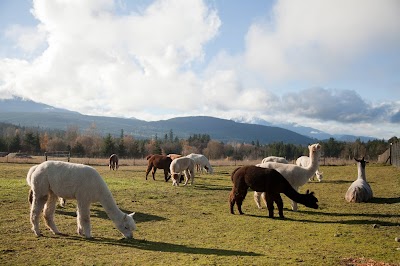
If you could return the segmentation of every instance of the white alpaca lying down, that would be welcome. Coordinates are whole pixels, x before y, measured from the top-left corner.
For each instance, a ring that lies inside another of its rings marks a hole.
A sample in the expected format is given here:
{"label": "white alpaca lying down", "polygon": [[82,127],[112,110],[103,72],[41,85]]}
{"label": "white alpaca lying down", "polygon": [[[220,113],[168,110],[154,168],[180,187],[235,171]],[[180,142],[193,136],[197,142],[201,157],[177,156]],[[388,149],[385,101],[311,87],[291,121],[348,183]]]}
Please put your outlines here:
{"label": "white alpaca lying down", "polygon": [[204,155],[200,154],[190,153],[192,154],[187,155],[186,157],[193,159],[195,163],[195,165],[199,165],[200,167],[201,172],[203,172],[203,168],[205,168],[208,174],[213,174],[213,169],[209,161]]}
{"label": "white alpaca lying down", "polygon": [[173,182],[173,186],[179,186],[179,180],[182,172],[184,172],[185,177],[185,181],[184,186],[186,186],[190,177],[191,181],[191,185],[193,185],[195,173],[194,174],[194,169],[195,163],[193,159],[185,157],[181,157],[176,159],[175,159],[171,162],[170,169],[171,177]]}
{"label": "white alpaca lying down", "polygon": [[286,159],[282,157],[272,156],[268,156],[263,159],[261,163],[271,162],[275,162],[288,164],[289,163]]}
{"label": "white alpaca lying down", "polygon": [[37,237],[42,235],[39,228],[39,222],[40,214],[44,208],[44,217],[48,228],[55,234],[61,234],[54,223],[54,216],[55,208],[58,197],[77,200],[77,233],[91,239],[90,214],[90,204],[99,201],[104,208],[108,216],[114,223],[118,230],[127,238],[132,238],[132,231],[136,229],[136,224],[132,217],[134,213],[128,215],[122,212],[117,206],[108,187],[102,178],[95,169],[89,166],[58,161],[46,161],[37,166],[32,167],[28,172],[27,177],[27,182],[31,189],[32,204],[30,214],[30,220],[32,225],[32,229]]}
{"label": "white alpaca lying down", "polygon": [[357,161],[358,177],[351,185],[348,189],[345,195],[345,200],[348,202],[354,202],[358,203],[362,202],[366,202],[373,198],[373,193],[371,188],[366,179],[365,167],[368,162],[364,160],[364,156],[361,160],[355,159]]}

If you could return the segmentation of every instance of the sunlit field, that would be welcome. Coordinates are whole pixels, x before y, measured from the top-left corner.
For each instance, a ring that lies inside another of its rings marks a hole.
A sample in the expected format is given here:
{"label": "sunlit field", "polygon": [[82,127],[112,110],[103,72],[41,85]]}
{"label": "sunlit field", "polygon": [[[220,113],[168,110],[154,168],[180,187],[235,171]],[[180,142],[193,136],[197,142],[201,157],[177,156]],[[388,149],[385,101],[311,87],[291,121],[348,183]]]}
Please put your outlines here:
{"label": "sunlit field", "polygon": [[[230,173],[237,167],[232,163],[226,165],[214,163],[214,175],[197,174],[194,186],[173,187],[170,182],[166,183],[160,170],[156,173],[156,182],[151,179],[145,180],[145,161],[123,161],[118,171],[110,171],[106,164],[96,163],[95,167],[106,181],[120,209],[127,213],[134,212],[138,230],[134,232],[134,239],[124,240],[100,204],[93,204],[91,210],[91,220],[93,239],[89,240],[76,234],[76,201],[68,200],[65,208],[57,207],[55,221],[59,230],[67,236],[54,235],[46,228],[42,218],[40,226],[44,236],[38,238],[33,234],[29,220],[28,186],[25,179],[28,170],[33,164],[28,160],[16,162],[0,162],[0,219],[2,236],[0,244],[0,265],[7,265],[293,265],[355,265],[368,262],[378,265],[400,265],[400,243],[395,241],[396,236],[400,238],[400,172],[398,168],[370,163],[366,169],[367,178],[374,193],[374,198],[370,203],[351,204],[344,201],[344,193],[357,176],[356,164],[341,166],[320,166],[325,178],[322,182],[311,181],[301,188],[302,194],[308,189],[315,192],[321,208],[314,210],[299,204],[299,212],[291,212],[289,199],[283,195],[285,220],[268,218],[267,209],[258,210],[253,200],[253,194],[250,190],[243,204],[245,215],[229,214],[228,196],[232,187]],[[95,162],[88,160],[79,162],[91,164]],[[237,165],[248,164],[237,161]]]}

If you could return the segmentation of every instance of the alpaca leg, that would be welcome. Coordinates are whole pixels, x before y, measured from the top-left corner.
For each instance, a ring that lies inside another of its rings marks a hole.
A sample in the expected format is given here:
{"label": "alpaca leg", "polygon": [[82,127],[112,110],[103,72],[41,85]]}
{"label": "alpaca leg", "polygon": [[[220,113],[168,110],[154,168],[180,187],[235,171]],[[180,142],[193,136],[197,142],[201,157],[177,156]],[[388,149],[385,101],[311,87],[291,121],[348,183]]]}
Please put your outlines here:
{"label": "alpaca leg", "polygon": [[229,197],[230,209],[231,214],[234,214],[234,206],[236,201],[235,192],[232,190],[230,193]]}
{"label": "alpaca leg", "polygon": [[[262,192],[258,192],[254,191],[254,200],[258,208],[258,209],[262,209],[262,207],[260,203],[260,199],[262,194]],[[265,197],[264,198],[265,200]]]}
{"label": "alpaca leg", "polygon": [[188,170],[188,171],[190,175],[191,185],[193,185],[194,181],[194,176],[195,172],[194,174],[194,169],[192,170]]}
{"label": "alpaca leg", "polygon": [[188,182],[189,178],[188,177],[188,171],[186,170],[184,170],[185,180],[184,186],[186,186]]}
{"label": "alpaca leg", "polygon": [[274,216],[274,204],[273,206],[274,199],[272,195],[270,194],[272,193],[265,193],[266,195],[266,202],[269,215],[270,218],[273,218]]}
{"label": "alpaca leg", "polygon": [[155,180],[155,174],[157,170],[157,168],[155,167],[153,167],[152,174],[153,180]]}
{"label": "alpaca leg", "polygon": [[[297,211],[298,209],[297,202],[296,202],[292,200],[291,201],[291,206],[293,211]],[[298,187],[293,187],[294,188],[298,193]]]}
{"label": "alpaca leg", "polygon": [[60,234],[60,232],[57,228],[54,222],[54,214],[58,198],[53,192],[49,192],[48,200],[47,201],[44,207],[44,216],[47,227],[55,234]]}
{"label": "alpaca leg", "polygon": [[32,201],[32,202],[30,214],[30,220],[32,225],[32,229],[36,236],[42,236],[39,227],[40,214],[42,211],[47,200],[47,195],[41,196],[35,196],[33,192]]}
{"label": "alpaca leg", "polygon": [[65,199],[60,197],[59,200],[59,204],[61,207],[65,207],[66,201]]}
{"label": "alpaca leg", "polygon": [[244,213],[242,211],[241,207],[244,200],[247,194],[247,188],[246,190],[240,191],[236,194],[236,204],[239,212],[242,216]]}
{"label": "alpaca leg", "polygon": [[279,213],[279,217],[282,219],[284,219],[285,218],[283,212],[283,202],[281,197],[279,193],[274,195],[273,194],[273,199],[277,205]]}
{"label": "alpaca leg", "polygon": [[169,173],[169,169],[164,169],[164,173],[165,181],[166,183],[170,178]]}
{"label": "alpaca leg", "polygon": [[77,220],[77,232],[78,234],[86,237],[87,238],[91,238],[90,216],[90,205],[88,204],[82,204],[82,203],[78,201]]}
{"label": "alpaca leg", "polygon": [[152,168],[152,167],[153,166],[149,165],[146,171],[146,181],[148,176],[148,175]]}

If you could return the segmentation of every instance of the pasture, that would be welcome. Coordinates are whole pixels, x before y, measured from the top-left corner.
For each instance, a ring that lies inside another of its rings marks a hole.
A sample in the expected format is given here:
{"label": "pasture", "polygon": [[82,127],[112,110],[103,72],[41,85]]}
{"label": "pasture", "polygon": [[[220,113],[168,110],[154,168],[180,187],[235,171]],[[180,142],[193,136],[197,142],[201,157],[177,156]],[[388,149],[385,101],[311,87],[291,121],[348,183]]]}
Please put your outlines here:
{"label": "pasture", "polygon": [[367,165],[366,174],[375,198],[369,203],[352,204],[345,202],[344,196],[347,189],[357,176],[356,165],[336,166],[321,166],[320,170],[325,173],[322,183],[312,181],[301,187],[300,192],[304,193],[307,188],[316,193],[320,208],[316,210],[299,205],[299,212],[290,211],[290,200],[283,194],[285,220],[268,218],[267,209],[258,210],[253,199],[253,192],[249,191],[242,207],[245,215],[239,215],[235,207],[235,216],[229,213],[228,195],[232,187],[230,175],[236,166],[222,165],[216,166],[211,162],[214,168],[214,175],[196,174],[194,186],[175,187],[165,182],[162,171],[156,171],[156,181],[145,179],[146,165],[121,165],[118,171],[110,171],[106,165],[94,166],[106,181],[120,209],[127,213],[136,212],[134,217],[138,228],[134,233],[134,239],[124,240],[99,203],[91,206],[91,219],[93,239],[88,240],[76,234],[76,201],[68,200],[65,208],[57,207],[55,221],[60,231],[68,236],[52,235],[41,218],[40,225],[45,236],[38,238],[32,233],[29,219],[28,187],[25,180],[28,169],[33,165],[28,163],[0,163],[0,220],[2,236],[0,244],[0,265],[202,265],[346,265],[354,262],[387,263],[382,265],[400,265],[400,243],[395,241],[395,237],[400,237],[400,170],[396,167],[371,164]]}

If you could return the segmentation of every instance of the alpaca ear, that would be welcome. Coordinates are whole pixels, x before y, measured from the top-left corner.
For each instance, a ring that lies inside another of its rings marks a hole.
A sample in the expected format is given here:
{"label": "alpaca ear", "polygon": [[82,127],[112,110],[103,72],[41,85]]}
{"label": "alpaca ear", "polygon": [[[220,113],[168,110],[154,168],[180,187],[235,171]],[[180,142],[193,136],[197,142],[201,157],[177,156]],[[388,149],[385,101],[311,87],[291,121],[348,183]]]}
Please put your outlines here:
{"label": "alpaca ear", "polygon": [[309,190],[308,191],[307,189],[306,194],[309,194]]}

